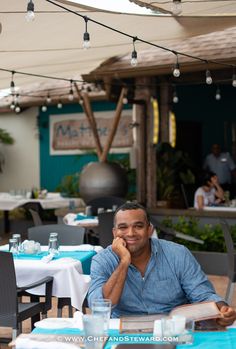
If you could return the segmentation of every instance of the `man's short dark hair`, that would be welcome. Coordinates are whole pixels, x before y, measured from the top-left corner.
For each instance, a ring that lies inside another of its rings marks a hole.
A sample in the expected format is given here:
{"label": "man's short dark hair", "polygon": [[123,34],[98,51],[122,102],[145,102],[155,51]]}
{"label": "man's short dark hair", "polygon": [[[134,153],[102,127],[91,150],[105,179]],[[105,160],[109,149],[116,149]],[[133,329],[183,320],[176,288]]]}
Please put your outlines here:
{"label": "man's short dark hair", "polygon": [[115,222],[116,216],[119,211],[135,210],[140,209],[144,211],[146,218],[148,223],[150,223],[150,218],[148,213],[147,212],[145,207],[138,203],[134,202],[127,202],[117,208],[114,215],[114,224]]}

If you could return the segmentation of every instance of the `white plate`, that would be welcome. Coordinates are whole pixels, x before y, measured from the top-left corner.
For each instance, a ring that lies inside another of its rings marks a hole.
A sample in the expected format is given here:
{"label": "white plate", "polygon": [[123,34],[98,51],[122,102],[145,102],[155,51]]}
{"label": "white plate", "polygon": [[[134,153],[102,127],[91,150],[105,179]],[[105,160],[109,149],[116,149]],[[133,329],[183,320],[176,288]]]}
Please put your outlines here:
{"label": "white plate", "polygon": [[48,318],[44,319],[35,323],[34,325],[36,328],[49,329],[56,329],[67,328],[71,328],[75,327],[75,320],[71,318]]}

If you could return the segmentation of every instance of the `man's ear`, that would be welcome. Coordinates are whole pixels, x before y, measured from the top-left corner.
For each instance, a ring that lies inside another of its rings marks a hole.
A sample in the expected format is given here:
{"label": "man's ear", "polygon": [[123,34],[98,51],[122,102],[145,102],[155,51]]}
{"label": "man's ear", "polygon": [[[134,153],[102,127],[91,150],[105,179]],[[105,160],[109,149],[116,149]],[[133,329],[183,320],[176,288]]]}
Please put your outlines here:
{"label": "man's ear", "polygon": [[154,231],[154,227],[151,222],[149,225],[149,226],[148,230],[149,229],[148,233],[149,237],[151,237]]}

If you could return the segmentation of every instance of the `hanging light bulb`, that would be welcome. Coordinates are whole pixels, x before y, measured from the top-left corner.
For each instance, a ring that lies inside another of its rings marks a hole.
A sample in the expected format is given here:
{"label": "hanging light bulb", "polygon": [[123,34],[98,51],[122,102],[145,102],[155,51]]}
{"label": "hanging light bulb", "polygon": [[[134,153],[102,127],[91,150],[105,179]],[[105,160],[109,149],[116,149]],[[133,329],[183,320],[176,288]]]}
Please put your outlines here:
{"label": "hanging light bulb", "polygon": [[71,79],[70,83],[70,87],[69,96],[68,97],[69,101],[73,101],[74,99],[73,89],[72,85],[73,81]]}
{"label": "hanging light bulb", "polygon": [[236,74],[234,73],[232,77],[232,86],[235,87],[236,87]]}
{"label": "hanging light bulb", "polygon": [[13,110],[15,109],[15,104],[13,99],[10,105],[10,109]]}
{"label": "hanging light bulb", "polygon": [[20,106],[18,102],[16,102],[15,107],[15,109],[14,109],[16,113],[20,113],[21,111],[21,110]]}
{"label": "hanging light bulb", "polygon": [[221,99],[221,96],[220,89],[221,88],[217,87],[215,98],[217,101]]}
{"label": "hanging light bulb", "polygon": [[128,104],[128,99],[126,95],[125,97],[124,97],[122,102],[124,103],[122,104]]}
{"label": "hanging light bulb", "polygon": [[49,104],[51,103],[51,98],[49,92],[46,98],[46,103]]}
{"label": "hanging light bulb", "polygon": [[46,112],[47,110],[47,106],[45,102],[41,108],[42,112]]}
{"label": "hanging light bulb", "polygon": [[59,100],[57,104],[57,108],[60,109],[63,107],[62,102]]}
{"label": "hanging light bulb", "polygon": [[206,82],[208,85],[212,84],[213,81],[211,75],[210,70],[206,70]]}
{"label": "hanging light bulb", "polygon": [[32,0],[29,0],[28,4],[27,5],[27,11],[26,18],[27,22],[30,22],[34,20],[35,18],[34,8],[34,4]]}
{"label": "hanging light bulb", "polygon": [[14,75],[14,73],[16,72],[12,71],[12,77],[10,85],[10,90],[12,95],[14,95],[15,91]]}
{"label": "hanging light bulb", "polygon": [[137,38],[135,36],[133,39],[133,50],[131,56],[131,66],[135,67],[135,65],[136,67],[138,63],[137,56],[137,52],[135,48],[135,42]]}
{"label": "hanging light bulb", "polygon": [[175,66],[173,70],[173,76],[175,77],[179,77],[180,75],[180,69],[178,68],[180,68],[178,60],[178,55],[176,52],[176,62]]}
{"label": "hanging light bulb", "polygon": [[179,100],[176,89],[174,89],[172,101],[174,102],[172,103],[176,103],[175,104],[179,102]]}
{"label": "hanging light bulb", "polygon": [[173,0],[171,8],[171,10],[174,16],[176,16],[180,14],[181,14],[182,10],[182,7],[181,0]]}
{"label": "hanging light bulb", "polygon": [[90,35],[87,30],[87,26],[88,18],[87,16],[84,16],[85,26],[85,31],[83,35],[83,48],[86,49],[87,49],[91,47],[90,40]]}

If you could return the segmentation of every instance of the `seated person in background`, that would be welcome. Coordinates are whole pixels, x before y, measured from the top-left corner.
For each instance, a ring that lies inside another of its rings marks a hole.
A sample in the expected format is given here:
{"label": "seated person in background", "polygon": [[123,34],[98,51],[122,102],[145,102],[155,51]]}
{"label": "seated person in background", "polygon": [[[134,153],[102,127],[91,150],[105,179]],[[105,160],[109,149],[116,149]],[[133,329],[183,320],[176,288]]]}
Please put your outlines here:
{"label": "seated person in background", "polygon": [[170,241],[152,238],[153,227],[150,223],[147,212],[141,205],[133,203],[126,203],[118,208],[115,214],[113,231],[114,237],[113,243],[93,258],[91,268],[91,284],[88,295],[89,305],[95,299],[110,299],[112,303],[112,317],[119,317],[125,315],[166,313],[171,311],[174,307],[188,303],[207,301],[215,301],[223,316],[218,322],[222,325],[231,325],[236,318],[236,312],[224,302],[222,298],[216,294],[212,286],[189,250],[183,246]]}
{"label": "seated person in background", "polygon": [[197,189],[194,196],[194,207],[197,209],[203,209],[205,205],[206,206],[209,206],[219,204],[224,202],[224,192],[219,183],[216,174],[213,172],[209,172],[205,174],[205,175],[202,182],[202,186]]}

